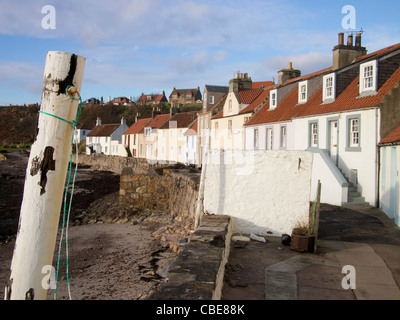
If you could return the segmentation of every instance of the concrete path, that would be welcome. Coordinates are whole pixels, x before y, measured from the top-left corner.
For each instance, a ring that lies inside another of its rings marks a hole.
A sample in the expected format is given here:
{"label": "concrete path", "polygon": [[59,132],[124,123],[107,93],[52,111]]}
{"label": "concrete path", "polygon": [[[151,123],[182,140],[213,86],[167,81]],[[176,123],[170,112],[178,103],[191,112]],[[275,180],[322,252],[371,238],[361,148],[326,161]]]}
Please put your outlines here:
{"label": "concrete path", "polygon": [[[318,239],[318,249],[316,254],[308,253],[297,253],[282,245],[277,238],[269,237],[266,244],[258,243],[252,241],[244,248],[232,248],[229,260],[227,279],[223,293],[223,299],[309,300],[400,300],[400,228],[393,223],[387,216],[378,209],[370,207],[363,207],[350,209],[325,205],[321,205],[320,233]],[[259,292],[263,287],[264,293]]]}

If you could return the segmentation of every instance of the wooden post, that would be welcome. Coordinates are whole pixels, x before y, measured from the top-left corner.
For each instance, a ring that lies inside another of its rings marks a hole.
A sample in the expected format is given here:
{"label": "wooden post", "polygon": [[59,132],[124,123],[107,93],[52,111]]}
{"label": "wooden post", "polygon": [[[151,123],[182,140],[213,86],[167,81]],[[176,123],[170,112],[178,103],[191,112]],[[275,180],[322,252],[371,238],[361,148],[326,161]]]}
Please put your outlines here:
{"label": "wooden post", "polygon": [[[85,58],[76,55],[63,52],[52,51],[47,53],[44,75],[44,85],[38,122],[38,131],[36,139],[32,146],[26,172],[24,191],[15,246],[11,266],[11,275],[5,291],[5,299],[19,300],[28,299],[46,300],[47,288],[43,288],[42,281],[48,272],[42,273],[44,268],[52,265],[60,216],[61,207],[72,144],[73,125],[58,118],[70,121],[75,120],[79,104],[78,97],[74,90],[80,92],[85,62]],[[68,86],[73,86],[70,92],[75,99],[66,93]]]}
{"label": "wooden post", "polygon": [[315,230],[314,235],[315,236],[314,241],[314,248],[313,252],[316,253],[317,253],[318,231],[319,229],[320,205],[320,201],[321,189],[321,183],[319,179],[318,181],[317,194],[316,203],[315,222],[315,227],[314,225]]}

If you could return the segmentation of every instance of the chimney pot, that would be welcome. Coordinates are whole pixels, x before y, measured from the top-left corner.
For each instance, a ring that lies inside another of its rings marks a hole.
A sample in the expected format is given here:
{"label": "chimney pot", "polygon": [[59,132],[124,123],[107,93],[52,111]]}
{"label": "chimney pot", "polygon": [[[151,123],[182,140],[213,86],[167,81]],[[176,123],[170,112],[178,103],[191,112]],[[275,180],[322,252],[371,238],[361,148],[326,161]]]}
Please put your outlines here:
{"label": "chimney pot", "polygon": [[347,44],[349,46],[353,46],[353,35],[349,35],[348,37]]}
{"label": "chimney pot", "polygon": [[344,43],[344,33],[339,33],[338,36],[338,43],[339,45],[343,45]]}
{"label": "chimney pot", "polygon": [[356,33],[356,35],[355,46],[360,47],[361,47],[361,33]]}

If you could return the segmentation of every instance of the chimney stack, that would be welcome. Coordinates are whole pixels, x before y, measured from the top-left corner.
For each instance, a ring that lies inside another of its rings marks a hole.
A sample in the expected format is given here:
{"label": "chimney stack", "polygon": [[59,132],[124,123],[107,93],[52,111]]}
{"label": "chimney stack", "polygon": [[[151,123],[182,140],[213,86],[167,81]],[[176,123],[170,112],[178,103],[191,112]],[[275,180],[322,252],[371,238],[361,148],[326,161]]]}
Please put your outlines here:
{"label": "chimney stack", "polygon": [[99,116],[96,121],[96,126],[102,125],[101,124],[101,120]]}
{"label": "chimney stack", "polygon": [[300,76],[301,75],[301,71],[296,69],[293,69],[293,65],[292,62],[288,62],[288,67],[287,69],[283,69],[279,71],[278,72],[278,84],[281,85],[285,83],[285,82],[289,80]]}
{"label": "chimney stack", "polygon": [[229,85],[229,92],[238,92],[240,88],[241,89],[251,89],[252,87],[252,81],[250,77],[248,77],[248,73],[242,73],[239,72],[235,73],[235,78],[230,80]]}
{"label": "chimney stack", "polygon": [[344,45],[344,33],[338,33],[338,45],[335,46],[333,50],[333,71],[344,67],[350,64],[357,58],[366,54],[367,54],[366,48],[361,46],[361,33],[357,33],[356,36],[355,45],[353,45],[353,36],[351,33],[348,37],[347,41],[347,45]]}

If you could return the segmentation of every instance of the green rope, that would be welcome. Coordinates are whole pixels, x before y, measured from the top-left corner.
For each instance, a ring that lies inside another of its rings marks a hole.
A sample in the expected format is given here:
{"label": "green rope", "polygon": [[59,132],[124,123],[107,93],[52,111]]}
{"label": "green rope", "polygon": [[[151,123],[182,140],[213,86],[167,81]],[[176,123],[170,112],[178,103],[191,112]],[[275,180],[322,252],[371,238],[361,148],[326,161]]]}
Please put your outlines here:
{"label": "green rope", "polygon": [[[76,175],[78,167],[78,153],[76,156],[76,162],[75,171],[73,176],[69,206],[67,212],[67,203],[68,187],[71,181],[72,163],[72,150],[71,150],[67,183],[65,189],[64,203],[63,210],[63,219],[62,228],[60,240],[57,263],[56,284],[54,295],[54,299],[56,299],[60,260],[64,230],[66,231],[66,271],[68,291],[69,295],[69,299],[71,300],[70,286],[69,275],[69,257],[68,253],[69,249],[68,233],[69,225],[69,219],[72,205],[72,201],[75,183]],[[75,120],[71,121],[49,113],[43,111],[39,111],[40,113],[48,115],[68,123],[72,125],[74,130],[76,130],[77,121],[80,115],[81,110],[82,106],[82,101],[81,97],[78,92],[79,97],[77,99],[68,93],[68,89],[72,86],[68,86],[66,89],[66,93],[71,99],[75,100],[79,100],[79,105],[76,116]],[[78,144],[76,140],[76,151],[78,148]],[[73,136],[71,142],[73,145]]]}

